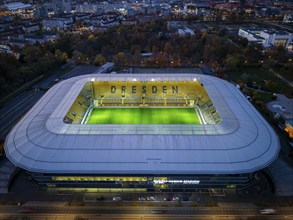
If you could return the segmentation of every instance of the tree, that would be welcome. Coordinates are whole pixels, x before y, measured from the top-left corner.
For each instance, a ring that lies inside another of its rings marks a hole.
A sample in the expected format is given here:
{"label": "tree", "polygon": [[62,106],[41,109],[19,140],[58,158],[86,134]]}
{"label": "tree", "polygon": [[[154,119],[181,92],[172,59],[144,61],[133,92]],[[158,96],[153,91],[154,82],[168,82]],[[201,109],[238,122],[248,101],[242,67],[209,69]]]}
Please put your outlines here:
{"label": "tree", "polygon": [[84,54],[83,54],[78,51],[74,51],[73,54],[72,58],[75,62],[77,64],[81,64],[86,62],[86,58]]}
{"label": "tree", "polygon": [[113,56],[113,62],[117,65],[118,65],[122,66],[127,65],[127,60],[124,52],[118,52],[117,54]]}
{"label": "tree", "polygon": [[140,65],[141,59],[141,53],[138,51],[137,50],[133,56],[133,61],[135,65]]}
{"label": "tree", "polygon": [[156,64],[156,66],[162,67],[167,66],[169,66],[170,59],[169,61],[169,55],[166,53],[159,53],[157,57]]}
{"label": "tree", "polygon": [[24,66],[20,68],[20,72],[22,73],[23,77],[27,78],[28,79],[32,79],[36,74],[32,68],[28,66]]}
{"label": "tree", "polygon": [[65,63],[67,61],[68,57],[66,52],[63,52],[59,50],[56,50],[55,52],[55,56],[57,60],[60,64]]}
{"label": "tree", "polygon": [[24,52],[24,61],[28,63],[33,63],[39,60],[42,56],[43,55],[41,49],[37,46],[26,46],[24,49],[23,54]]}
{"label": "tree", "polygon": [[106,63],[106,61],[105,57],[101,54],[97,54],[94,61],[94,65],[100,66]]}
{"label": "tree", "polygon": [[262,46],[260,45],[248,45],[246,46],[248,47],[244,48],[243,53],[245,57],[246,60],[250,63],[257,63],[260,61],[258,60],[263,60],[263,55],[261,51],[262,51]]}
{"label": "tree", "polygon": [[102,48],[101,53],[104,57],[108,59],[108,58],[112,57],[115,53],[114,49],[109,45],[104,45]]}
{"label": "tree", "polygon": [[164,46],[164,50],[167,54],[172,55],[174,53],[174,49],[172,45],[168,42],[166,42],[166,44]]}
{"label": "tree", "polygon": [[0,53],[0,97],[4,97],[5,96],[23,83],[25,79],[25,75],[23,77],[19,70],[20,65],[18,61],[13,56],[5,54]]}
{"label": "tree", "polygon": [[208,32],[202,32],[201,38],[203,39],[201,40],[206,40],[208,34],[206,33]]}
{"label": "tree", "polygon": [[90,34],[88,38],[88,40],[94,40],[95,38],[96,37],[92,34]]}
{"label": "tree", "polygon": [[213,34],[210,40],[210,44],[212,47],[216,47],[219,45],[219,41],[218,38],[219,40],[218,36],[214,35]]}
{"label": "tree", "polygon": [[158,48],[155,46],[153,46],[152,49],[152,53],[155,54],[159,52]]}
{"label": "tree", "polygon": [[247,47],[248,43],[248,40],[245,38],[241,38],[243,37],[239,38],[238,42],[243,48]]}
{"label": "tree", "polygon": [[261,97],[258,91],[253,91],[252,94],[252,99],[255,101],[260,99]]}
{"label": "tree", "polygon": [[48,74],[50,70],[51,70],[57,67],[58,66],[58,62],[55,56],[51,53],[46,53],[45,56],[41,57],[38,61],[39,62],[36,62],[31,65],[34,72],[38,75],[44,74]]}
{"label": "tree", "polygon": [[68,35],[64,35],[66,36],[61,36],[57,41],[55,47],[57,49],[58,49],[63,52],[66,52],[69,57],[73,56],[72,55],[73,47],[73,45],[76,45],[76,42],[72,42],[77,40],[77,38],[76,37],[71,39],[72,38]]}
{"label": "tree", "polygon": [[274,92],[276,90],[277,84],[276,83],[271,81],[272,80],[266,80],[264,81],[266,89],[269,91]]}
{"label": "tree", "polygon": [[141,47],[138,45],[131,45],[131,48],[130,49],[132,54],[139,53],[141,52]]}
{"label": "tree", "polygon": [[202,59],[205,61],[203,62],[207,62],[210,56],[210,48],[207,46],[205,46],[202,53]]}
{"label": "tree", "polygon": [[242,55],[236,54],[231,54],[233,55],[228,55],[225,61],[225,62],[227,66],[230,70],[235,70],[237,68],[241,69],[242,66],[244,62],[244,57]]}
{"label": "tree", "polygon": [[268,51],[268,55],[270,59],[271,58],[277,61],[282,62],[286,62],[287,60],[287,52],[283,46],[275,46],[271,47]]}
{"label": "tree", "polygon": [[212,54],[214,54],[217,58],[218,61],[221,61],[227,56],[228,52],[228,47],[229,49],[228,45],[224,44],[225,45],[220,45],[215,48],[212,50]]}

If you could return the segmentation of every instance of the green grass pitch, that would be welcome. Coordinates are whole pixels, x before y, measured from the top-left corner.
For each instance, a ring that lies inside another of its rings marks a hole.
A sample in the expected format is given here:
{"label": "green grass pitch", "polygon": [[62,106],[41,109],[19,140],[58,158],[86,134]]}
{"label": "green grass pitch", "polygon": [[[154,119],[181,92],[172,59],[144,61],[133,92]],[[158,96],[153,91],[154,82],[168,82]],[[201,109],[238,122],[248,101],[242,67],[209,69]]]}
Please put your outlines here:
{"label": "green grass pitch", "polygon": [[200,124],[200,121],[196,112],[194,108],[94,108],[92,112],[88,119],[87,124]]}

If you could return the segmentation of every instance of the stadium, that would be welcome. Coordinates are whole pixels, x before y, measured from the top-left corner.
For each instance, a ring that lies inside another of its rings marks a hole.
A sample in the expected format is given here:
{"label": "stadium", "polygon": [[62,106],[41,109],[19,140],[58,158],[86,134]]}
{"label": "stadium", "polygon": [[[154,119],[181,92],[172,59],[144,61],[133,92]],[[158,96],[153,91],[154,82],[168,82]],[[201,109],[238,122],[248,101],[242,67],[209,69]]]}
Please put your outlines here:
{"label": "stadium", "polygon": [[236,87],[228,82],[211,76],[196,74],[90,74],[76,77],[62,81],[51,88],[42,98],[14,127],[6,138],[5,151],[8,158],[17,166],[26,171],[42,186],[51,188],[80,189],[99,191],[191,191],[201,189],[242,189],[250,185],[258,172],[273,162],[278,155],[280,147],[279,139],[272,128]]}

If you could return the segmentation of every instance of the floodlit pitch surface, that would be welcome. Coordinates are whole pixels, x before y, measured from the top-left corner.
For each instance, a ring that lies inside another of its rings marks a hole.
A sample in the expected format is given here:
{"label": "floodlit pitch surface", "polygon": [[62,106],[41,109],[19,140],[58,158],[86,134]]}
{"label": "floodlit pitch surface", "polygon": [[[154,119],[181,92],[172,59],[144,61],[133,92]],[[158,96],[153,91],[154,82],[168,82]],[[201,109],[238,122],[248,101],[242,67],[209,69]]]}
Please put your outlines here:
{"label": "floodlit pitch surface", "polygon": [[200,124],[200,121],[198,117],[197,113],[194,108],[94,108],[92,112],[88,119],[87,124]]}

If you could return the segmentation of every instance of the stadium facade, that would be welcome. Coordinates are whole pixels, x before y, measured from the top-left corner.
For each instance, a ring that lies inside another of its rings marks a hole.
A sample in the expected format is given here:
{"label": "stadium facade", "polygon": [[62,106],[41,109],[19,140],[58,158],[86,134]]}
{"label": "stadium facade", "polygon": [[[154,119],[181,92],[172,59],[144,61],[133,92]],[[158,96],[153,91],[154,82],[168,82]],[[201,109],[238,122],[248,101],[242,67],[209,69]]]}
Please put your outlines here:
{"label": "stadium facade", "polygon": [[[42,98],[14,127],[6,138],[5,149],[7,157],[17,166],[25,170],[42,186],[57,188],[85,188],[98,190],[177,191],[189,191],[214,188],[221,189],[241,189],[248,186],[253,181],[255,174],[273,162],[278,155],[280,147],[279,140],[273,129],[236,87],[229,82],[210,76],[194,74],[93,74],[73,78],[60,82],[50,89]],[[202,124],[85,124],[92,108],[105,108],[109,106],[120,108],[131,106],[135,108],[146,107],[159,107],[168,108],[173,106],[185,108],[195,108],[201,119]]]}

